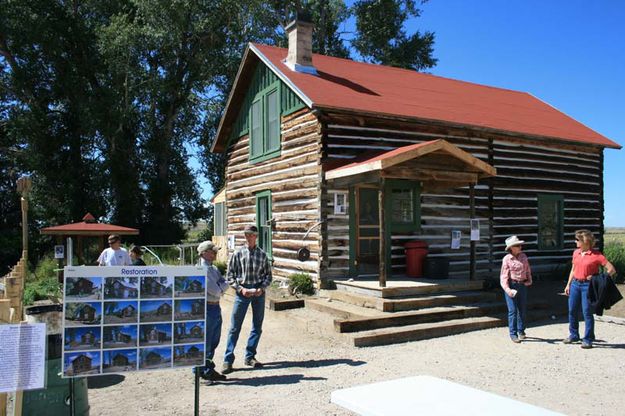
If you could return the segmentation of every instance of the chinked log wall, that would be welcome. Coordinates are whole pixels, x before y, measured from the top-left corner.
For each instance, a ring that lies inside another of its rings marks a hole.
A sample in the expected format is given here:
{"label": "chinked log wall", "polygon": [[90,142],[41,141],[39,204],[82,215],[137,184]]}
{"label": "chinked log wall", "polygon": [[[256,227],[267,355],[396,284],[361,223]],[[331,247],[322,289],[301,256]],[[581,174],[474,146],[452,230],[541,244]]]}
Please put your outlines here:
{"label": "chinked log wall", "polygon": [[[527,241],[525,249],[535,269],[547,269],[566,261],[574,248],[574,229],[588,228],[599,235],[603,232],[602,152],[600,148],[507,137],[485,132],[399,121],[330,114],[324,120],[324,134],[327,138],[324,144],[324,162],[346,162],[367,151],[386,151],[410,144],[437,139],[444,139],[497,168],[498,177],[480,181],[475,188],[476,217],[480,220],[481,239],[477,244],[476,268],[478,278],[497,275],[504,252],[504,238],[514,234]],[[469,191],[466,187],[434,192],[423,192],[421,196],[421,230],[418,235],[393,233],[392,238],[392,265],[394,273],[403,273],[405,269],[404,242],[420,238],[429,244],[430,257],[445,257],[450,259],[450,277],[468,277],[470,252]],[[334,194],[348,190],[328,188],[323,203],[322,216],[328,217],[327,244],[328,262],[321,277],[346,276],[349,270],[349,223],[347,215],[334,215]],[[552,251],[539,251],[537,247],[538,225],[537,194],[561,194],[564,198],[564,249]],[[462,244],[459,250],[450,250],[451,230],[462,230]]]}
{"label": "chinked log wall", "polygon": [[281,118],[281,153],[279,157],[254,164],[249,164],[249,136],[246,135],[232,142],[227,151],[226,188],[228,235],[235,235],[235,243],[237,247],[244,245],[243,229],[245,225],[256,222],[255,206],[257,193],[266,190],[271,191],[272,216],[275,220],[272,235],[273,271],[275,277],[287,277],[290,273],[303,272],[309,273],[314,279],[318,279],[319,263],[320,232],[317,227],[308,234],[304,244],[311,252],[310,260],[301,263],[297,258],[297,250],[302,247],[302,241],[306,232],[319,221],[321,169],[320,165],[321,127],[315,115],[307,109],[305,109]]}

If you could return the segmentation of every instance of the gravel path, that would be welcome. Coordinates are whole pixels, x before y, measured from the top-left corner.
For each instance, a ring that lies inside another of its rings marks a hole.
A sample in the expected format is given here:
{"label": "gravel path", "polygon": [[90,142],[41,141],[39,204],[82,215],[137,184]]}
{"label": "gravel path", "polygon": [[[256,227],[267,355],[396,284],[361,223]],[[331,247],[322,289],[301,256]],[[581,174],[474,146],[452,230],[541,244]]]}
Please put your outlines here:
{"label": "gravel path", "polygon": [[[559,341],[568,334],[566,323],[553,321],[535,324],[528,329],[528,339],[520,345],[510,343],[506,328],[497,328],[448,337],[396,345],[359,349],[329,338],[308,334],[285,319],[286,313],[267,311],[258,357],[267,366],[258,370],[240,369],[229,375],[226,383],[201,387],[201,415],[352,415],[329,401],[332,390],[358,385],[416,375],[432,375],[570,415],[623,415],[625,407],[625,325],[596,322],[596,333],[600,341],[593,350],[582,350],[579,345],[564,345]],[[193,415],[193,378],[189,369],[129,374],[122,383],[89,390],[92,415]],[[234,367],[242,366],[242,356],[249,329],[249,313],[237,349],[238,357]],[[225,323],[222,335],[227,331],[231,304],[223,301]],[[224,336],[216,355],[218,370],[221,366],[225,341]]]}

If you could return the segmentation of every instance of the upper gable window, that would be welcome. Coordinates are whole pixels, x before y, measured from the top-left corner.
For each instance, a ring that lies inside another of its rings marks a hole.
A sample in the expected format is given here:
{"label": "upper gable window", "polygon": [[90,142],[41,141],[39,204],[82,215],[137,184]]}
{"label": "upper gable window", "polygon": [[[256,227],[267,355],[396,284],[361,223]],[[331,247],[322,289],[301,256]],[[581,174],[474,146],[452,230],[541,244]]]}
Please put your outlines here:
{"label": "upper gable window", "polygon": [[278,83],[274,83],[266,89],[258,93],[254,99],[250,108],[250,129],[249,133],[250,147],[250,162],[258,162],[279,156],[280,152],[280,92]]}

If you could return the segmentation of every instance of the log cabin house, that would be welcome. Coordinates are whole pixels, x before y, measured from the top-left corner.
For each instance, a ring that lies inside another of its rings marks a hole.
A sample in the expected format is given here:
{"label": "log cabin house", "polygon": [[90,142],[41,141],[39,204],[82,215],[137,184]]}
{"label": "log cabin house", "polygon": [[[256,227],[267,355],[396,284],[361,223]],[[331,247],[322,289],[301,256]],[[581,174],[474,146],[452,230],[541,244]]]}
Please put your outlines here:
{"label": "log cabin house", "polygon": [[[569,260],[574,247],[574,230],[587,228],[603,238],[603,149],[621,146],[530,94],[434,76],[407,70],[311,54],[312,25],[295,21],[288,26],[289,50],[258,44],[248,44],[211,150],[225,155],[226,168],[218,235],[234,236],[237,246],[244,244],[243,227],[254,222],[259,228],[258,244],[272,259],[274,276],[281,278],[303,271],[319,281],[377,276],[380,283],[405,273],[404,243],[414,240],[427,242],[430,259],[446,259],[450,278],[484,278],[498,276],[506,236],[515,235],[526,241],[525,248],[535,271],[549,271]],[[479,241],[470,241],[471,219],[479,220]],[[451,231],[461,231],[460,248],[450,249]],[[303,246],[309,250],[310,257],[301,261],[297,256]]]}

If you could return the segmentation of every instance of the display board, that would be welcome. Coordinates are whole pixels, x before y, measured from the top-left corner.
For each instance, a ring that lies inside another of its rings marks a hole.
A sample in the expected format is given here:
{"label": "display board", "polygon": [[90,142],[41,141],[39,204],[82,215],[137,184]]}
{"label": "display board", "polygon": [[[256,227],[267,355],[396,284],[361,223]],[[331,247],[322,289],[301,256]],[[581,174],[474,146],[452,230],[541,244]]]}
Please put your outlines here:
{"label": "display board", "polygon": [[168,369],[203,365],[205,361],[205,339],[206,269],[200,266],[114,266],[103,267],[82,266],[69,266],[64,269],[63,356],[63,377],[76,377],[135,371]]}

